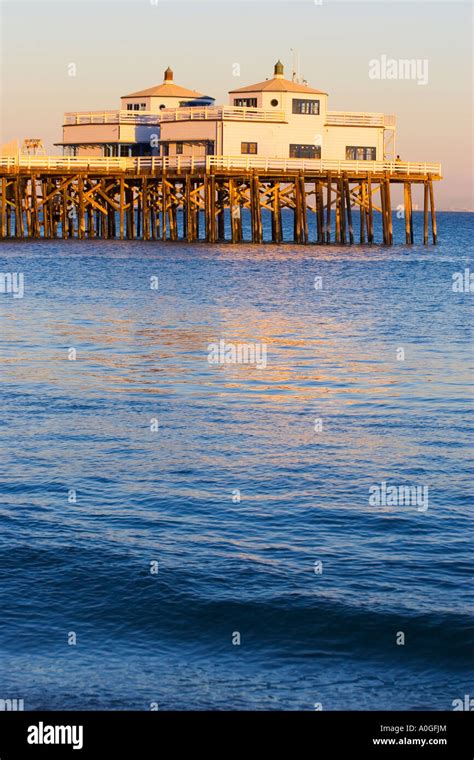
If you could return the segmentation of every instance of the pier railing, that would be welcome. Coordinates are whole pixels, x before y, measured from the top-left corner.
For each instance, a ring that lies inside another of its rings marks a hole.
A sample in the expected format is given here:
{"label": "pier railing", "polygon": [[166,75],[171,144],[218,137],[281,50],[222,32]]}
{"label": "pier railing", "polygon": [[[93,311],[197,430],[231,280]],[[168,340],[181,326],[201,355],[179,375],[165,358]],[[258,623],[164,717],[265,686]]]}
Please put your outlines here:
{"label": "pier railing", "polygon": [[387,172],[391,174],[441,174],[441,163],[423,163],[392,161],[369,161],[365,160],[359,161],[323,159],[294,159],[248,156],[208,156],[207,160],[210,167],[220,170],[245,169],[247,170],[258,169],[265,171],[280,170],[284,172],[290,172],[295,171],[324,173],[329,171],[335,173],[348,172],[364,174],[368,172],[379,173]]}
{"label": "pier railing", "polygon": [[58,171],[97,171],[114,172],[121,171],[141,173],[168,170],[177,172],[250,170],[268,171],[321,173],[334,172],[335,174],[347,172],[354,174],[387,173],[392,176],[402,175],[441,176],[441,164],[393,161],[355,161],[343,160],[282,158],[250,156],[212,156],[198,157],[181,155],[166,157],[106,157],[72,156],[0,156],[0,168],[9,170],[26,169],[39,172],[51,170]]}

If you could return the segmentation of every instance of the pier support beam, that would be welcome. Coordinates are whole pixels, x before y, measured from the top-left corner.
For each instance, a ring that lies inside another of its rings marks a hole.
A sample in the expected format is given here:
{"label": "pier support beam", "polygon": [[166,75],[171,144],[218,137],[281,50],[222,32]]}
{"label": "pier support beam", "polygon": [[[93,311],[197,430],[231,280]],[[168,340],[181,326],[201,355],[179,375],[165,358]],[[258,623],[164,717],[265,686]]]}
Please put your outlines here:
{"label": "pier support beam", "polygon": [[[273,243],[283,243],[283,221],[293,213],[293,241],[298,244],[308,244],[313,222],[316,233],[311,232],[311,240],[320,244],[331,243],[331,236],[339,244],[354,244],[353,207],[360,210],[360,243],[374,244],[374,212],[381,213],[384,245],[393,245],[393,228],[391,204],[391,188],[393,181],[404,189],[405,242],[411,246],[414,241],[412,193],[414,184],[423,185],[423,243],[428,245],[430,216],[432,242],[437,243],[436,215],[432,175],[393,174],[385,171],[361,173],[359,168],[352,173],[346,170],[323,173],[318,169],[295,172],[259,170],[243,171],[239,176],[234,170],[209,172],[199,171],[125,172],[120,169],[115,173],[96,170],[64,173],[54,169],[31,170],[23,168],[7,169],[0,176],[0,238],[17,237],[76,238],[166,240],[199,240],[199,224],[205,223],[205,238],[210,243],[225,241],[226,233],[235,244],[242,241],[242,208],[245,220],[250,216],[251,241],[258,244],[263,242],[263,224],[268,216]],[[375,198],[379,190],[381,202],[379,207]],[[335,222],[332,230],[332,208],[335,212]]]}
{"label": "pier support beam", "polygon": [[326,209],[326,243],[330,243],[331,233],[331,187],[332,179],[330,171],[327,177],[327,196],[326,200],[327,204]]}
{"label": "pier support beam", "polygon": [[437,232],[436,213],[435,208],[434,195],[433,184],[431,175],[428,175],[428,181],[430,201],[431,211],[432,238],[433,245],[437,243]]}
{"label": "pier support beam", "polygon": [[367,220],[368,230],[368,243],[372,245],[374,242],[373,214],[373,208],[372,185],[372,178],[370,173],[368,173],[367,180],[367,186],[368,208]]}

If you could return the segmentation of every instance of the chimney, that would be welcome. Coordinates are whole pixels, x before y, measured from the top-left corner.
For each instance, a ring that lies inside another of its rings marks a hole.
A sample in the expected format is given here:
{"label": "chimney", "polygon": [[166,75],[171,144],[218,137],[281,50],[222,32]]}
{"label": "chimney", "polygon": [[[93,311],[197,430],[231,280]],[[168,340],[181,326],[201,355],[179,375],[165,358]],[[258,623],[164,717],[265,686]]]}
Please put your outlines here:
{"label": "chimney", "polygon": [[173,72],[171,68],[169,67],[165,70],[164,75],[164,81],[167,82],[173,82]]}

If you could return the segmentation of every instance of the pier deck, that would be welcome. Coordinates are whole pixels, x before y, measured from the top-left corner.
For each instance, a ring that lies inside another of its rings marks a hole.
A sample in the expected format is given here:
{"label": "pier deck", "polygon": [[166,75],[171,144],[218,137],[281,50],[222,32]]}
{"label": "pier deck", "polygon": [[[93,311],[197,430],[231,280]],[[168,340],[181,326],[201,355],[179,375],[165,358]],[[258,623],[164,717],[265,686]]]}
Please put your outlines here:
{"label": "pier deck", "polygon": [[[250,217],[251,242],[262,243],[262,209],[271,214],[272,242],[279,243],[283,240],[282,209],[293,211],[293,242],[298,243],[354,243],[357,236],[360,243],[374,243],[374,212],[381,213],[383,244],[393,244],[391,184],[403,184],[406,244],[414,243],[412,203],[412,184],[424,187],[423,242],[427,245],[430,215],[432,243],[437,243],[433,182],[442,178],[440,164],[384,161],[345,161],[310,159],[291,159],[239,156],[112,158],[95,157],[24,156],[19,157],[0,157],[0,239],[23,238],[85,238],[206,241],[212,243],[228,240],[234,243],[243,242],[242,210],[247,209]],[[315,233],[310,240],[308,218],[311,213],[315,219]],[[359,209],[359,232],[355,234],[352,211]]]}

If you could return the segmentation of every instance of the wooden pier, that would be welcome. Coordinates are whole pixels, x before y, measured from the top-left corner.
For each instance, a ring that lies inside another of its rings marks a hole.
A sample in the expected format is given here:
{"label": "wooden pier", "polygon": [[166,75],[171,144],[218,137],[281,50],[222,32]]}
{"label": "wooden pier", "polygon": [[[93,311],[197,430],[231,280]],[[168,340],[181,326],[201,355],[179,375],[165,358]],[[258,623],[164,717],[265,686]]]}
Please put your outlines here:
{"label": "wooden pier", "polygon": [[[288,208],[292,214],[292,243],[393,244],[391,186],[402,185],[404,198],[405,242],[409,245],[414,244],[412,185],[423,185],[423,243],[428,245],[431,219],[431,242],[436,243],[437,237],[433,182],[442,178],[439,164],[419,164],[396,162],[297,160],[209,156],[204,158],[106,158],[30,157],[19,159],[0,158],[0,239],[25,238],[79,238],[205,241],[209,243],[232,242],[262,243],[264,238],[262,216],[266,211],[271,221],[271,242],[280,243],[284,241],[282,212]],[[381,216],[381,239],[375,241],[374,218],[377,213]],[[249,238],[245,237],[244,213],[249,221]],[[360,211],[356,230],[353,212]]]}

